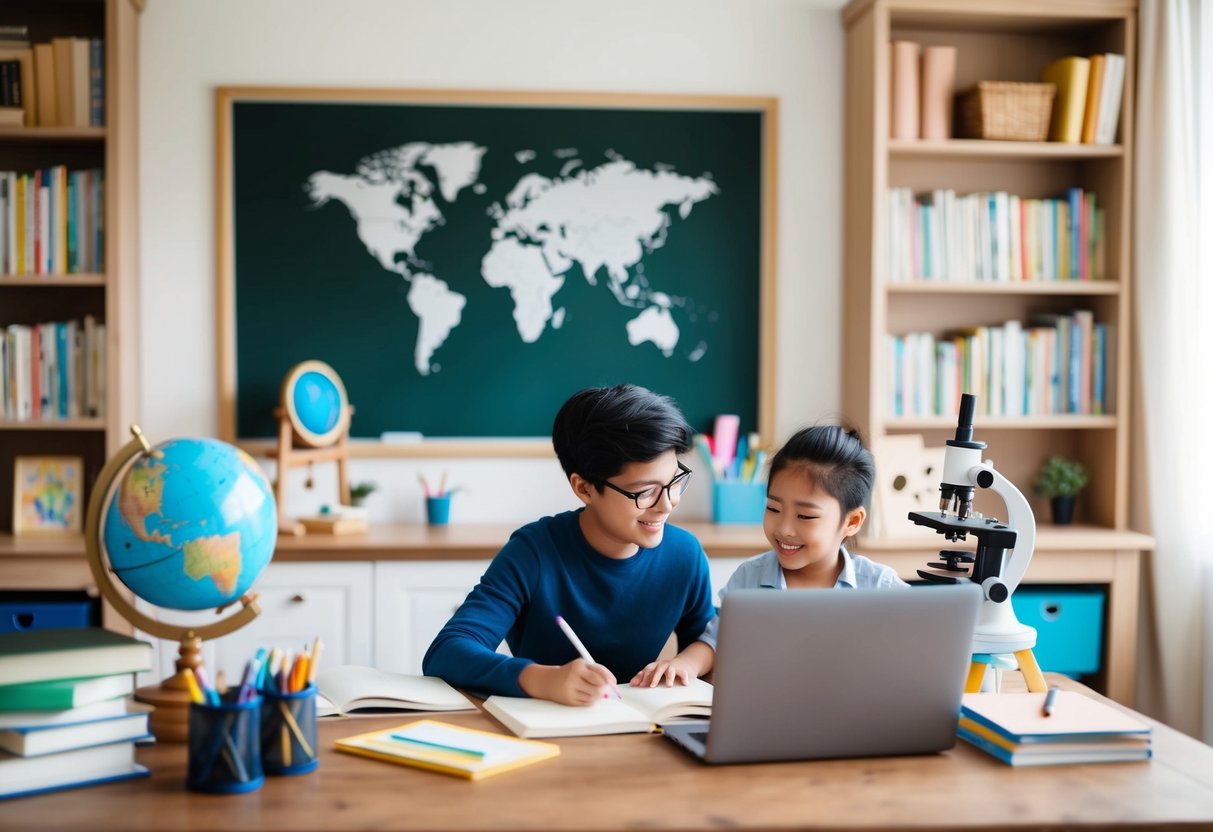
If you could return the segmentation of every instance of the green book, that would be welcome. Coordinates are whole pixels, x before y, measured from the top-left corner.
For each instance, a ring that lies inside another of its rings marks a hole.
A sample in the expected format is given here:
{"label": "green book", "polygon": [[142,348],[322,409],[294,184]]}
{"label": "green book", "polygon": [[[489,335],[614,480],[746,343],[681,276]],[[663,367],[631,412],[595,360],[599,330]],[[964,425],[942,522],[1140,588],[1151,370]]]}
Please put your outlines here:
{"label": "green book", "polygon": [[[115,675],[55,680],[11,685],[0,685],[0,712],[49,711],[59,711],[78,708],[128,695],[134,691],[134,676],[129,673]],[[6,727],[4,716],[0,713],[0,728]]]}
{"label": "green book", "polygon": [[18,633],[0,634],[0,679],[7,685],[147,671],[151,669],[152,648],[149,643],[100,628],[34,630]]}

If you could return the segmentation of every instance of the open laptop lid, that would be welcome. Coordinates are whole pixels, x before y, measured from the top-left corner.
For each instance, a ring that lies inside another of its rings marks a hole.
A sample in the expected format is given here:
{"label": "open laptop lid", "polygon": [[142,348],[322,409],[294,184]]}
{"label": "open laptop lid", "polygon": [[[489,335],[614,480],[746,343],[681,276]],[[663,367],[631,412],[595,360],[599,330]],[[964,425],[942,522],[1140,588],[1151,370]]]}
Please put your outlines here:
{"label": "open laptop lid", "polygon": [[709,762],[743,762],[909,754],[942,750],[954,745],[961,698],[981,594],[976,584],[919,587],[903,590],[735,590],[724,597],[715,673],[713,710],[705,759]]}

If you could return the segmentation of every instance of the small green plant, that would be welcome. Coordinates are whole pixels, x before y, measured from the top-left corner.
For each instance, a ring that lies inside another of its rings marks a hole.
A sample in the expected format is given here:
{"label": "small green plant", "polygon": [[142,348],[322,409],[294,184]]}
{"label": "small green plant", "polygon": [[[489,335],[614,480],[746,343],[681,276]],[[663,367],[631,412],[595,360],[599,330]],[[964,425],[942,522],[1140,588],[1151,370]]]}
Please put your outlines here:
{"label": "small green plant", "polygon": [[1089,483],[1089,474],[1081,463],[1055,454],[1047,459],[1038,472],[1035,482],[1035,491],[1046,498],[1062,496],[1075,496]]}
{"label": "small green plant", "polygon": [[371,481],[365,481],[350,485],[350,497],[352,506],[360,506],[364,502],[365,498],[377,489],[377,484]]}

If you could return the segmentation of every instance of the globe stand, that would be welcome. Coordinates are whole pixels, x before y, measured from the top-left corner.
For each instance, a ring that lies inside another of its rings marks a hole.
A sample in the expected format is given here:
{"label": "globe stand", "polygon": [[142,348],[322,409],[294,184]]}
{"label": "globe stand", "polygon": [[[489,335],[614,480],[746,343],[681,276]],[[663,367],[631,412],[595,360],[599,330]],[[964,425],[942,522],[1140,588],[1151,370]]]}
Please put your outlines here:
{"label": "globe stand", "polygon": [[[278,535],[304,535],[307,529],[302,522],[290,520],[285,513],[287,474],[293,468],[323,462],[337,462],[338,498],[341,505],[352,505],[348,472],[349,452],[349,428],[354,409],[349,403],[343,382],[332,367],[320,360],[306,360],[290,368],[284,378],[280,392],[280,405],[274,411],[278,426],[276,455],[277,469],[274,491],[278,512]],[[333,411],[319,420],[310,415],[308,405],[316,400],[329,401],[335,405]]]}
{"label": "globe stand", "polygon": [[85,527],[85,541],[88,564],[101,594],[115,611],[139,630],[156,637],[180,642],[175,674],[159,684],[138,688],[135,699],[153,705],[155,709],[149,718],[149,728],[160,742],[185,742],[188,738],[188,707],[190,700],[184,676],[185,668],[195,669],[201,665],[201,641],[222,637],[250,623],[260,612],[256,594],[247,593],[240,598],[241,609],[226,619],[200,627],[177,625],[157,620],[138,610],[131,602],[126,591],[121,590],[114,584],[108,559],[103,553],[101,529],[102,511],[119,479],[120,472],[138,455],[153,453],[138,426],[133,425],[130,430],[134,437],[102,468],[89,501]]}

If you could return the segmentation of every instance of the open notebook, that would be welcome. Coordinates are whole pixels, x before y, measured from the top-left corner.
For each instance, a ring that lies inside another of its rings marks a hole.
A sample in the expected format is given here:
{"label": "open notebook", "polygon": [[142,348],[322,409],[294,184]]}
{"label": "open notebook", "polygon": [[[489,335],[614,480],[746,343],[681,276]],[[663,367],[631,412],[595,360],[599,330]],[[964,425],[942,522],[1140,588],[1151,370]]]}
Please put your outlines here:
{"label": "open notebook", "polygon": [[316,681],[319,695],[317,701],[317,717],[342,714],[361,709],[380,709],[434,711],[457,711],[474,710],[474,705],[441,678],[395,673],[364,666],[344,665],[326,668],[318,673]]}
{"label": "open notebook", "polygon": [[710,715],[713,692],[712,685],[697,678],[689,684],[670,687],[642,688],[620,685],[621,699],[604,699],[588,707],[567,706],[541,699],[493,696],[484,701],[484,709],[519,737],[557,737],[650,732],[660,723],[668,723],[682,717],[705,717]]}

